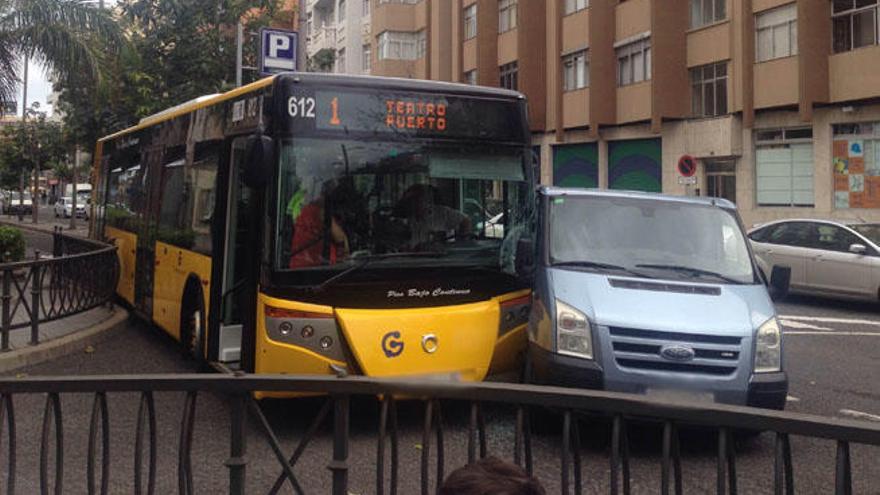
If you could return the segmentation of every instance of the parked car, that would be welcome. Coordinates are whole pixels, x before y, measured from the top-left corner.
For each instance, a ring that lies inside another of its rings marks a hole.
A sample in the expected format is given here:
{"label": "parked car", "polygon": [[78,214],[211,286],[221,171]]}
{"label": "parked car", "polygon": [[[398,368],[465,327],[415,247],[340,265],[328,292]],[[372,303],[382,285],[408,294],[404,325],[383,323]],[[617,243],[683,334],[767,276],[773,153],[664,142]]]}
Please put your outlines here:
{"label": "parked car", "polygon": [[[785,406],[788,383],[783,356],[783,338],[775,309],[753,257],[734,205],[725,200],[639,193],[541,187],[538,192],[539,214],[534,265],[534,296],[529,325],[526,376],[530,382],[662,396],[681,400],[714,402],[781,409]],[[773,273],[773,294],[785,294],[787,270],[780,265]],[[517,258],[525,251],[518,245]]]}
{"label": "parked car", "polygon": [[[70,218],[73,208],[73,202],[71,197],[61,197],[55,204],[54,208],[55,218],[59,217]],[[78,198],[76,206],[76,216],[79,218],[83,218],[88,219],[88,211],[83,199]]]}
{"label": "parked car", "polygon": [[29,193],[25,193],[22,195],[18,192],[12,192],[10,196],[6,211],[9,215],[24,214],[31,214],[33,210],[33,203]]}
{"label": "parked car", "polygon": [[791,292],[856,300],[877,301],[880,297],[880,224],[862,223],[844,223],[832,221],[805,219],[793,219],[768,223],[751,230],[748,234],[760,268],[765,272],[773,265],[783,264],[791,267]]}

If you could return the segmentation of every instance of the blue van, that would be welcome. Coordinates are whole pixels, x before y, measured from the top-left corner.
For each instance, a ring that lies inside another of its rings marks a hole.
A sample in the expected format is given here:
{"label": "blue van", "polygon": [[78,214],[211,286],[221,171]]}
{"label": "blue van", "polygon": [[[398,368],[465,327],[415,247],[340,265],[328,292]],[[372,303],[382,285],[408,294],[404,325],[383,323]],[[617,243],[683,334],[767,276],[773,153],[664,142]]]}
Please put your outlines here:
{"label": "blue van", "polygon": [[[782,334],[767,285],[757,266],[734,205],[723,199],[668,196],[656,194],[542,187],[538,193],[539,209],[534,260],[525,261],[534,277],[534,301],[530,318],[526,379],[534,383],[599,389],[777,409],[785,407],[788,384],[784,367]],[[787,291],[790,269],[774,266],[771,291],[781,295]]]}

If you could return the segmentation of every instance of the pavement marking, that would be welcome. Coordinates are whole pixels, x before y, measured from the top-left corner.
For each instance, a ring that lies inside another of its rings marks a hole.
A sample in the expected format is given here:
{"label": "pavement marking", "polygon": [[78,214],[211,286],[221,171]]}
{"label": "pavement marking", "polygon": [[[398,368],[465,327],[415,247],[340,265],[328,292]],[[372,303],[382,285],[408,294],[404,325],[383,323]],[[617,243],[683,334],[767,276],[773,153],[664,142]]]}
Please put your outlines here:
{"label": "pavement marking", "polygon": [[834,336],[869,336],[880,337],[880,332],[840,332],[834,331],[830,332],[826,331],[788,331],[784,330],[783,333],[786,335],[811,335]]}
{"label": "pavement marking", "polygon": [[880,422],[880,415],[876,415],[859,411],[848,409],[840,409],[839,413],[846,416],[858,419],[863,419]]}
{"label": "pavement marking", "polygon": [[848,319],[850,318],[822,317],[807,316],[795,315],[780,315],[779,318],[783,320],[796,320],[821,323],[844,323],[858,325],[863,325],[880,326],[880,320]]}
{"label": "pavement marking", "polygon": [[787,394],[786,401],[791,402],[799,402],[801,399]]}
{"label": "pavement marking", "polygon": [[789,320],[782,318],[778,321],[785,327],[796,329],[815,330],[829,332],[833,332],[835,329],[823,327],[797,321]]}

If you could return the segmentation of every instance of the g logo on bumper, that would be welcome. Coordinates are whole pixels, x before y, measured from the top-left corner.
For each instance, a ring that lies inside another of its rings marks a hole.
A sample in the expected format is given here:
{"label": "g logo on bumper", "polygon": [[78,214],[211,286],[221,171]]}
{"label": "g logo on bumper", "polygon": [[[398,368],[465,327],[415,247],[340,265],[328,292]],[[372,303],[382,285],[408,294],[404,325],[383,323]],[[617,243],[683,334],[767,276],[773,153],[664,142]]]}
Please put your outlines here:
{"label": "g logo on bumper", "polygon": [[382,338],[381,343],[382,349],[387,358],[392,358],[397,357],[403,352],[404,346],[404,342],[400,340],[400,332],[396,331],[386,333]]}

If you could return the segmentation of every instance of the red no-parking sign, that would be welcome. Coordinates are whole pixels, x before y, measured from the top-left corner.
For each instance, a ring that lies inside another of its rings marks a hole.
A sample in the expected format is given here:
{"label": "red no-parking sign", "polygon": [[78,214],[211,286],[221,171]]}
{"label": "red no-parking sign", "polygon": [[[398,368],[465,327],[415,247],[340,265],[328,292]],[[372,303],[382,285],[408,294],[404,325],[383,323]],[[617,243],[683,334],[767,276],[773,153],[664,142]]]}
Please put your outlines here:
{"label": "red no-parking sign", "polygon": [[683,155],[678,162],[678,170],[680,174],[684,177],[692,177],[695,175],[697,168],[697,163],[695,158],[689,155]]}

